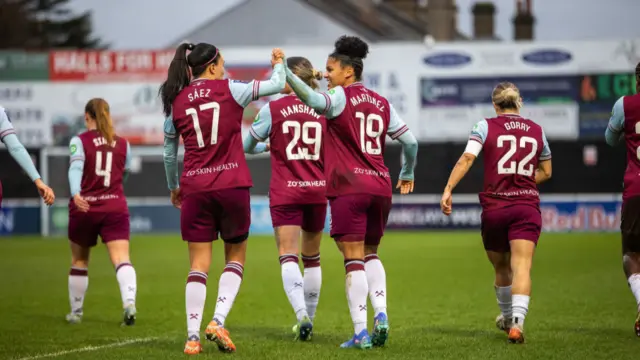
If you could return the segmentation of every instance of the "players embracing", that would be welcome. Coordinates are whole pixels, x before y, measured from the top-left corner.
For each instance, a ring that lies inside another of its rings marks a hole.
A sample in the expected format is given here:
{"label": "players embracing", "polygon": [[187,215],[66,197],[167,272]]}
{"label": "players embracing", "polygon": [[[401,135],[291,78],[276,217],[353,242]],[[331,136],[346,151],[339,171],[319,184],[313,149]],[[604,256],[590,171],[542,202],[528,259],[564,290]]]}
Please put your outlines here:
{"label": "players embracing", "polygon": [[[271,61],[274,70],[269,81],[252,81],[247,83],[225,79],[224,57],[217,47],[207,43],[192,44],[184,43],[178,47],[168,70],[167,80],[161,85],[160,91],[164,113],[167,117],[164,127],[164,154],[165,170],[172,203],[181,210],[181,232],[183,240],[188,242],[190,268],[185,291],[187,326],[188,337],[183,351],[187,354],[197,354],[201,352],[200,331],[206,296],[206,284],[211,261],[212,241],[221,236],[225,244],[225,267],[219,281],[218,294],[214,315],[205,332],[207,339],[216,343],[221,351],[230,352],[235,351],[235,347],[224,324],[242,282],[251,212],[249,190],[252,184],[243,149],[241,131],[244,108],[251,102],[261,97],[279,93],[285,87],[285,77],[282,59],[272,56]],[[183,140],[185,152],[182,176],[178,182],[177,152],[180,136]]]}
{"label": "players embracing", "polygon": [[[313,321],[318,304],[321,286],[320,245],[326,217],[327,201],[323,159],[326,119],[300,100],[287,84],[282,93],[287,95],[266,105],[261,109],[244,141],[245,153],[258,153],[268,150],[263,141],[269,140],[272,172],[269,191],[269,199],[271,216],[278,248],[284,289],[296,315],[297,323],[294,327],[295,337],[305,342],[312,337]],[[317,80],[322,78],[322,74],[314,69],[309,61],[302,57],[289,57],[286,62],[287,67],[309,86],[314,89],[318,88]],[[299,267],[299,239],[302,238],[301,252],[304,269],[304,278]]]}
{"label": "players embracing", "polygon": [[442,196],[441,207],[444,214],[450,215],[452,211],[452,192],[471,167],[480,152],[484,150],[484,187],[479,197],[482,208],[481,231],[484,247],[495,270],[495,290],[501,313],[496,320],[496,326],[508,333],[509,343],[524,343],[524,320],[528,312],[531,287],[530,271],[534,253],[540,234],[542,225],[539,194],[537,185],[551,178],[551,152],[541,126],[519,115],[523,100],[515,84],[504,82],[497,85],[492,94],[492,101],[497,117],[480,120],[473,128],[465,150],[452,171]]}
{"label": "players embracing", "polygon": [[[384,232],[391,207],[392,189],[389,171],[384,163],[384,150],[387,135],[400,141],[403,147],[404,159],[398,187],[403,194],[413,191],[414,169],[417,152],[417,141],[386,98],[367,88],[362,84],[363,60],[368,54],[368,45],[358,37],[342,36],[336,41],[334,50],[327,59],[325,77],[328,82],[329,92],[318,93],[287,68],[287,82],[302,102],[324,115],[327,120],[327,135],[323,144],[325,158],[324,169],[331,214],[330,231],[344,257],[346,291],[349,308],[354,327],[354,334],[350,340],[342,344],[341,347],[366,349],[372,346],[383,346],[387,340],[388,332],[386,277],[383,265],[378,256],[378,247]],[[370,338],[367,326],[367,297],[369,297],[375,312],[373,332]]]}
{"label": "players embracing", "polygon": [[624,187],[622,199],[621,227],[623,262],[623,267],[630,288],[637,302],[637,315],[634,326],[636,336],[640,337],[640,63],[635,67],[636,89],[637,95],[624,96],[617,100],[613,108],[611,116],[605,135],[606,141],[609,145],[614,146],[624,140],[627,151],[627,164],[623,183]]}

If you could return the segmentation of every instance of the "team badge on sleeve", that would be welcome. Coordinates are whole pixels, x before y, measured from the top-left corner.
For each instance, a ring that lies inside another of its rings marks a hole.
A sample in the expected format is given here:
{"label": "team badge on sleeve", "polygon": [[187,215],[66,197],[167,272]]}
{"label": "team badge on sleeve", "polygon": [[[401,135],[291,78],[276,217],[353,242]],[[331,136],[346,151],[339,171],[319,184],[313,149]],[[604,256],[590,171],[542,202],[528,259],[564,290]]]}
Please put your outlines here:
{"label": "team badge on sleeve", "polygon": [[71,144],[69,148],[70,148],[71,155],[74,155],[77,151],[77,146],[75,144]]}

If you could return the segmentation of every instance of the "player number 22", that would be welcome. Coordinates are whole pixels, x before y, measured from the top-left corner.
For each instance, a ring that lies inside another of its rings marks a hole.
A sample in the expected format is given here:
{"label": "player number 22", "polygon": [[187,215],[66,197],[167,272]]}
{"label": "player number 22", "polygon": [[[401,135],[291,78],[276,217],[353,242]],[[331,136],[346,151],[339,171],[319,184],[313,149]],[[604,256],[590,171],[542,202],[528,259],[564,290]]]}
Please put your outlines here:
{"label": "player number 22", "polygon": [[[210,145],[214,145],[217,144],[219,119],[220,107],[219,103],[215,102],[210,102],[199,105],[199,109],[202,113],[207,110],[212,110],[212,123],[211,138]],[[198,112],[195,107],[186,109],[186,114],[191,116],[193,121],[194,129],[196,133],[197,141],[199,148],[203,148],[205,144],[203,136],[198,117]]]}
{"label": "player number 22", "polygon": [[[286,134],[292,133],[293,137],[286,148],[286,155],[288,160],[309,160],[314,161],[319,160],[322,134],[322,128],[320,122],[308,121],[301,124],[295,121],[288,120],[283,122],[282,127],[283,133]],[[296,150],[296,146],[301,139],[304,144],[313,145],[313,150],[311,153],[307,147],[298,147]],[[315,129],[313,137],[311,134],[311,129]]]}
{"label": "player number 22", "polygon": [[[355,115],[360,121],[360,143],[362,152],[372,155],[380,155],[382,152],[382,148],[380,139],[383,133],[383,120],[381,116],[372,113],[367,116],[361,112],[356,112]],[[377,122],[377,126],[373,125]]]}
{"label": "player number 22", "polygon": [[112,167],[112,160],[113,156],[112,152],[105,152],[104,165],[103,169],[103,155],[102,151],[96,151],[95,171],[95,175],[98,176],[103,177],[103,184],[105,188],[110,186],[111,173]]}
{"label": "player number 22", "polygon": [[[497,138],[497,146],[501,148],[508,144],[509,148],[506,154],[498,161],[498,174],[516,174],[524,176],[532,176],[534,172],[534,167],[530,162],[537,152],[538,144],[534,138],[525,136],[521,137],[519,143],[515,135],[502,135]],[[531,144],[531,150],[517,165],[515,161],[509,161],[514,154],[516,153],[518,144],[520,148],[525,148],[527,144]],[[508,167],[504,166],[509,160]]]}

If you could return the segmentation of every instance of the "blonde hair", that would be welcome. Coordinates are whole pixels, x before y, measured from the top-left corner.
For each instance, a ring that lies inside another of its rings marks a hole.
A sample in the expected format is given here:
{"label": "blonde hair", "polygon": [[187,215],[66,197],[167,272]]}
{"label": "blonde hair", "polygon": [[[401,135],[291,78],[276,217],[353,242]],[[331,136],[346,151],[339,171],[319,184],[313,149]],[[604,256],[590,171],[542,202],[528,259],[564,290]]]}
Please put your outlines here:
{"label": "blonde hair", "polygon": [[503,82],[498,84],[492,93],[492,101],[498,108],[503,109],[518,109],[522,108],[523,104],[521,96],[518,88],[513,83],[507,82]]}
{"label": "blonde hair", "polygon": [[96,121],[97,130],[105,139],[109,147],[114,141],[116,136],[111,117],[108,103],[103,98],[93,98],[85,105],[85,111],[89,116],[91,118]]}
{"label": "blonde hair", "polygon": [[313,89],[318,89],[319,87],[318,80],[320,80],[324,77],[322,71],[317,70],[313,68],[309,60],[303,57],[291,57],[287,59],[287,65],[292,71],[292,72]]}

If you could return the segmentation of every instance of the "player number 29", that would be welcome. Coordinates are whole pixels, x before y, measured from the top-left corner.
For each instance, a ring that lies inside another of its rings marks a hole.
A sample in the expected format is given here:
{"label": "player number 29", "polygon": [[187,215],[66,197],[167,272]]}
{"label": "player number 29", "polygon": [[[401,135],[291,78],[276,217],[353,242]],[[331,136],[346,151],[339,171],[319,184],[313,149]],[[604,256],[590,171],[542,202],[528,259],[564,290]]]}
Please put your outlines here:
{"label": "player number 29", "polygon": [[[210,145],[213,145],[217,144],[219,119],[220,107],[219,103],[215,102],[210,102],[199,105],[199,109],[202,113],[207,110],[212,110],[212,125]],[[205,144],[203,136],[198,117],[198,112],[195,107],[186,109],[186,114],[192,117],[194,129],[196,133],[197,141],[199,148],[203,148]]]}
{"label": "player number 29", "polygon": [[105,152],[104,163],[104,169],[103,166],[103,155],[102,151],[96,151],[95,171],[95,175],[103,178],[103,184],[105,188],[110,186],[111,173],[112,167],[112,160],[113,156],[112,152]]}
{"label": "player number 29", "polygon": [[[309,121],[301,124],[295,121],[288,120],[283,122],[282,129],[284,134],[288,134],[292,133],[293,137],[286,148],[286,155],[288,160],[309,160],[314,161],[319,160],[322,134],[322,128],[320,122]],[[313,146],[313,150],[311,153],[307,147],[296,147],[300,140],[305,144]],[[311,129],[314,129],[314,135],[311,135]]]}
{"label": "player number 29", "polygon": [[[362,152],[372,155],[380,155],[382,151],[381,143],[380,139],[383,133],[383,120],[381,116],[372,113],[367,116],[361,112],[356,112],[355,116],[360,120],[360,143]],[[377,123],[376,127],[373,123]]]}
{"label": "player number 29", "polygon": [[[537,151],[538,145],[537,141],[534,138],[525,136],[519,138],[519,142],[515,135],[502,135],[497,138],[497,145],[499,149],[509,145],[507,153],[499,160],[497,170],[499,174],[516,174],[524,176],[532,176],[534,172],[534,166],[530,163]],[[517,165],[515,161],[509,161],[516,152],[518,146],[521,148],[526,148],[527,144],[531,144],[531,150]],[[508,166],[504,165],[508,162]]]}

